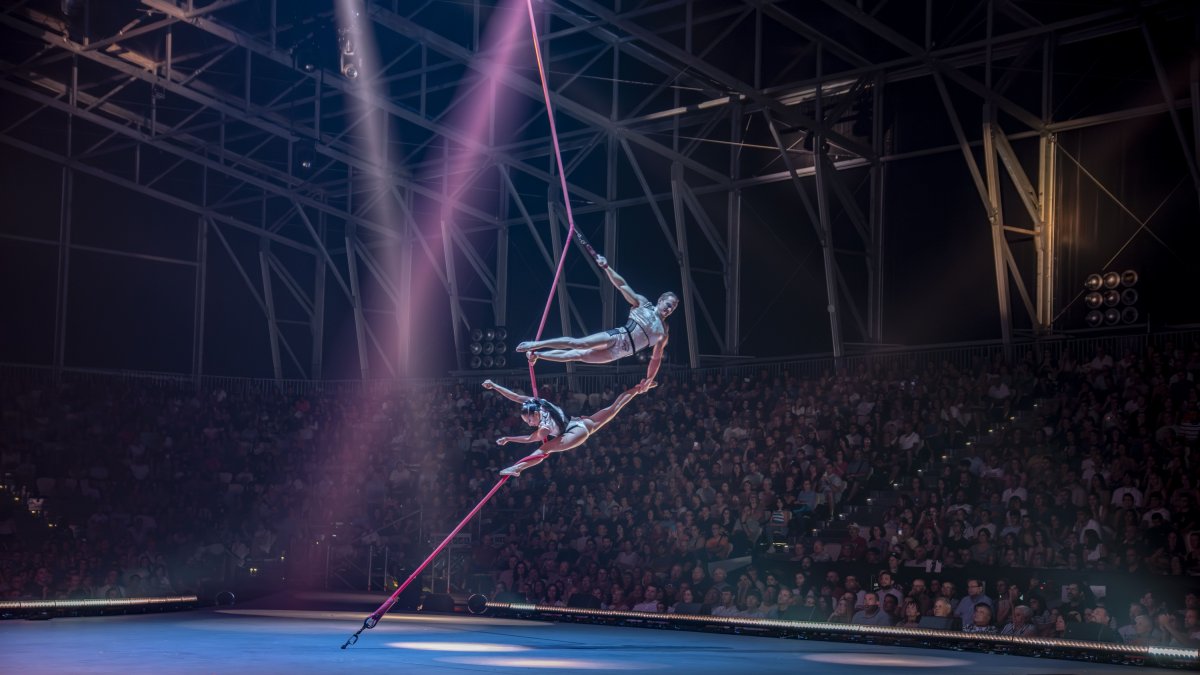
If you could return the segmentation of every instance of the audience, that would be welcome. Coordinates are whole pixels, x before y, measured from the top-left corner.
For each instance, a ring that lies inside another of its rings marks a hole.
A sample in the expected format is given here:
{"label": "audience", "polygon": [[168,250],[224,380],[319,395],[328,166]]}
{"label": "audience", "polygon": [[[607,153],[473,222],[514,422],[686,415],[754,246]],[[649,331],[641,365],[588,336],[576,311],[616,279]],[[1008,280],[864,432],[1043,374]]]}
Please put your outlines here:
{"label": "audience", "polygon": [[[801,376],[802,364],[773,366],[758,373],[665,371],[655,392],[637,399],[590,443],[511,480],[468,531],[479,536],[468,557],[471,571],[508,596],[551,604],[659,611],[683,605],[720,616],[779,617],[1024,635],[1062,635],[1154,645],[1197,645],[1195,593],[1184,607],[1185,577],[1200,576],[1200,491],[1191,461],[1200,433],[1200,350],[1166,343],[1115,358],[1099,348],[1087,355],[1031,348],[1007,362],[999,352],[968,365],[913,356],[876,358],[846,370]],[[286,570],[291,584],[315,583],[331,564],[364,559],[368,547],[387,548],[399,565],[418,563],[428,553],[430,534],[449,531],[495,482],[495,472],[516,456],[493,440],[522,426],[505,401],[462,380],[400,387],[332,385],[295,390],[247,381],[205,384],[109,376],[62,377],[15,370],[0,382],[0,598],[130,597],[215,590],[268,569]],[[1178,597],[1143,596],[1120,631],[1083,582],[1066,584],[1060,602],[1043,583],[1017,584],[1015,575],[1042,568],[1074,574],[1126,574],[1135,589],[1156,577],[1180,577]],[[566,392],[544,383],[542,394],[574,413],[608,403],[622,386],[614,381],[603,392]],[[861,565],[872,570],[869,587],[849,573]],[[963,596],[951,582],[970,574]]]}

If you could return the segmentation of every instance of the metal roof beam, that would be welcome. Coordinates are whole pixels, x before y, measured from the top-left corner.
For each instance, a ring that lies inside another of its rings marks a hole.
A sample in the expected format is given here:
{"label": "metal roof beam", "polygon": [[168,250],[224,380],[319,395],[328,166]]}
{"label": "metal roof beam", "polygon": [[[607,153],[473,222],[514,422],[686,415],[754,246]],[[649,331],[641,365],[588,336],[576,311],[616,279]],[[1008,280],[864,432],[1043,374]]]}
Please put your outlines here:
{"label": "metal roof beam", "polygon": [[[351,83],[332,71],[322,69],[313,73],[296,72],[324,85],[336,89],[349,98],[357,98],[368,105],[385,111],[392,116],[427,129],[463,145],[482,152],[495,160],[507,163],[521,164],[518,160],[496,150],[448,126],[434,122],[423,116],[378,96],[363,96]],[[196,18],[188,21],[195,27],[253,52],[278,64],[294,69],[294,59],[290,54],[239,30],[207,18]],[[186,12],[180,7],[166,0],[141,0],[143,4],[170,16],[182,17]],[[548,172],[533,166],[520,166],[522,170],[549,182],[553,182],[557,179]],[[381,169],[366,165],[355,167],[378,175]],[[590,195],[592,201],[604,201],[599,195]],[[377,6],[367,8],[372,15],[378,10]],[[577,185],[572,188],[582,190]]]}
{"label": "metal roof beam", "polygon": [[607,20],[615,26],[684,64],[689,68],[710,78],[728,89],[772,111],[790,124],[812,129],[819,132],[832,143],[863,157],[872,158],[873,151],[862,143],[827,127],[822,121],[814,119],[766,95],[713,65],[699,59],[694,55],[674,45],[647,29],[625,20],[592,0],[572,0],[587,11]]}
{"label": "metal roof beam", "polygon": [[[559,93],[551,92],[552,103],[557,109],[570,115],[583,122],[604,130],[609,133],[636,143],[668,158],[681,162],[688,168],[719,184],[729,184],[728,176],[681,154],[666,146],[635,132],[621,127],[604,115],[598,113],[588,106],[569,99]],[[425,42],[433,49],[476,70],[481,70],[484,64],[479,63],[476,53],[400,15],[374,5],[369,10],[372,20],[384,27],[406,37]],[[508,86],[536,100],[542,100],[543,93],[540,84],[509,71],[500,73],[500,79]],[[526,167],[513,165],[525,172]],[[532,176],[546,173],[538,171]],[[604,199],[591,201],[603,203]],[[574,192],[574,186],[568,186]]]}

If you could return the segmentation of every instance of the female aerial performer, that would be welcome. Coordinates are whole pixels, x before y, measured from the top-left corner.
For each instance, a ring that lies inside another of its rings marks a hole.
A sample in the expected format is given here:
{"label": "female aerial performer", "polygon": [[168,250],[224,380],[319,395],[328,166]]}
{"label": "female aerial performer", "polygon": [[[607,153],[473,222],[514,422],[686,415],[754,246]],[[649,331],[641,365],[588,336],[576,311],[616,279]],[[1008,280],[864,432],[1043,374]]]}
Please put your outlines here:
{"label": "female aerial performer", "polygon": [[623,326],[581,338],[565,337],[519,343],[517,352],[526,352],[531,363],[539,359],[557,362],[581,361],[587,363],[608,363],[633,354],[648,347],[654,348],[646,380],[653,380],[661,362],[662,352],[668,340],[668,331],[665,321],[677,307],[679,299],[673,292],[664,292],[654,304],[645,297],[636,293],[622,277],[609,266],[604,256],[596,256],[597,263],[631,306],[627,323]]}
{"label": "female aerial performer", "polygon": [[657,384],[648,377],[632,388],[622,393],[607,407],[589,416],[577,417],[567,417],[558,406],[544,399],[520,395],[488,379],[483,382],[483,388],[494,390],[510,400],[522,404],[521,413],[522,420],[537,429],[526,436],[507,436],[497,439],[498,445],[505,445],[511,442],[524,443],[543,443],[533,454],[514,465],[499,471],[500,475],[517,476],[526,469],[540,463],[550,454],[570,450],[581,445],[594,433],[615,417],[617,413],[637,395],[647,392]]}

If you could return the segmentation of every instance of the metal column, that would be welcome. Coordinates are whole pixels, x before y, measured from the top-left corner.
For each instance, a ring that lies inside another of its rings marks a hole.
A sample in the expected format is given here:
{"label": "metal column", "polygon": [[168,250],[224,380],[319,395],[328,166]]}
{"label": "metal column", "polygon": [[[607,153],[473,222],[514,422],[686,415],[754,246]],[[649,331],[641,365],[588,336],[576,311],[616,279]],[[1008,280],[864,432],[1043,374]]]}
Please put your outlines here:
{"label": "metal column", "polygon": [[688,343],[689,366],[694,369],[699,367],[699,351],[697,341],[695,292],[690,275],[691,270],[683,203],[683,166],[678,163],[673,163],[671,180],[676,234],[683,296],[682,301],[685,311],[685,326]]}
{"label": "metal column", "polygon": [[192,355],[192,375],[198,384],[203,374],[206,295],[208,232],[208,222],[207,218],[202,217],[197,220],[197,240],[194,299]]}
{"label": "metal column", "polygon": [[[731,188],[727,195],[726,214],[727,230],[726,235],[727,263],[724,271],[726,296],[725,319],[725,355],[739,355],[740,349],[741,228],[742,193],[738,188]],[[730,137],[732,145],[730,151],[730,176],[736,181],[740,176],[740,145],[742,134],[742,109],[740,104],[735,104],[730,113]]]}

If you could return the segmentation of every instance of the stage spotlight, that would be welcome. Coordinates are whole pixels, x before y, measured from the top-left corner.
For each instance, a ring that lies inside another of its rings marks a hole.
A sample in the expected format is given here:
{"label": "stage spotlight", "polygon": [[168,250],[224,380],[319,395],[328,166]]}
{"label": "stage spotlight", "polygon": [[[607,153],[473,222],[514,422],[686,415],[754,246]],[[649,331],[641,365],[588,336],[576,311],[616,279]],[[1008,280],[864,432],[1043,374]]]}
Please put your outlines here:
{"label": "stage spotlight", "polygon": [[1121,284],[1127,287],[1135,285],[1139,279],[1138,273],[1134,270],[1127,270],[1121,274]]}
{"label": "stage spotlight", "polygon": [[1104,319],[1106,324],[1111,325],[1115,325],[1121,320],[1121,312],[1115,308],[1109,308],[1104,313]]}
{"label": "stage spotlight", "polygon": [[480,355],[483,351],[483,345],[478,342],[474,342],[469,345],[469,350],[472,355]]}
{"label": "stage spotlight", "polygon": [[1103,305],[1103,296],[1098,292],[1090,292],[1085,297],[1085,303],[1089,309],[1096,309]]}
{"label": "stage spotlight", "polygon": [[1104,317],[1102,313],[1098,310],[1093,309],[1086,314],[1085,321],[1091,328],[1099,327],[1103,323]]}
{"label": "stage spotlight", "polygon": [[1086,279],[1084,283],[1085,288],[1090,291],[1098,291],[1103,285],[1102,277],[1098,274],[1091,274]]}
{"label": "stage spotlight", "polygon": [[473,356],[470,360],[469,364],[472,369],[478,369],[482,367],[482,361],[481,357],[477,356]]}
{"label": "stage spotlight", "polygon": [[484,339],[487,341],[492,341],[496,339],[496,333],[494,328],[489,328],[484,331]]}
{"label": "stage spotlight", "polygon": [[507,346],[505,342],[495,342],[495,353],[500,354],[504,354],[507,350]]}
{"label": "stage spotlight", "polygon": [[1103,300],[1105,305],[1111,307],[1115,306],[1121,302],[1121,296],[1116,290],[1108,290],[1103,293]]}
{"label": "stage spotlight", "polygon": [[1103,283],[1106,288],[1111,289],[1116,288],[1120,283],[1121,279],[1121,275],[1113,271],[1104,273],[1103,278]]}
{"label": "stage spotlight", "polygon": [[1135,288],[1127,288],[1121,292],[1121,298],[1120,296],[1121,303],[1127,306],[1136,304],[1139,298],[1139,295]]}
{"label": "stage spotlight", "polygon": [[496,368],[504,368],[507,364],[507,359],[503,356],[495,356],[494,359],[494,364]]}
{"label": "stage spotlight", "polygon": [[490,355],[494,353],[495,349],[494,343],[490,342],[486,342],[482,344],[483,353],[486,355]]}
{"label": "stage spotlight", "polygon": [[1139,313],[1136,307],[1128,306],[1121,311],[1121,319],[1123,323],[1130,324],[1135,323],[1139,317]]}
{"label": "stage spotlight", "polygon": [[503,327],[497,327],[495,330],[495,339],[499,340],[503,340],[507,339],[507,330]]}
{"label": "stage spotlight", "polygon": [[495,363],[494,358],[490,356],[484,356],[482,360],[483,366],[485,368],[490,368],[494,367]]}
{"label": "stage spotlight", "polygon": [[346,60],[344,57],[341,67],[341,72],[344,77],[351,80],[356,80],[359,75],[359,70],[356,62]]}
{"label": "stage spotlight", "polygon": [[297,166],[301,172],[306,172],[311,171],[314,165],[316,157],[316,152],[315,145],[312,141],[306,140],[300,140],[295,143],[293,149],[293,158]]}
{"label": "stage spotlight", "polygon": [[487,605],[488,599],[486,595],[476,594],[469,597],[467,604],[468,611],[472,614],[481,614],[487,611]]}
{"label": "stage spotlight", "polygon": [[482,342],[484,333],[482,329],[477,328],[472,330],[470,334],[470,338],[472,342]]}

